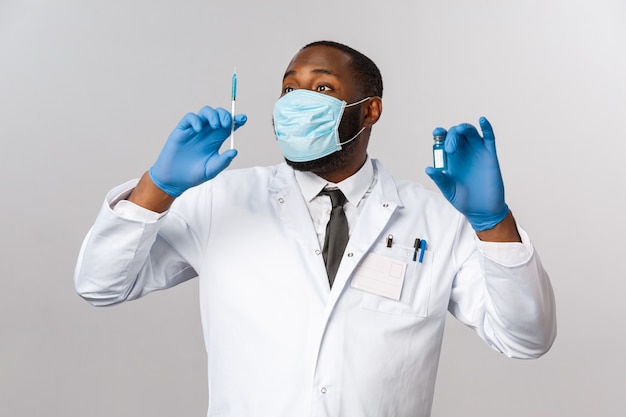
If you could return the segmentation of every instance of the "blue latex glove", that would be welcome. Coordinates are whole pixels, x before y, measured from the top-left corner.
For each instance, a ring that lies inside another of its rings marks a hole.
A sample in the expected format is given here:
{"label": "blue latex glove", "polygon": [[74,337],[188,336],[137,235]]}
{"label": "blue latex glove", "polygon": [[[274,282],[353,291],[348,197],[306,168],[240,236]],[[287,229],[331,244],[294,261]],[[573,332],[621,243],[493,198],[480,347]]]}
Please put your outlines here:
{"label": "blue latex glove", "polygon": [[447,170],[443,171],[430,167],[426,167],[426,173],[435,183],[449,202],[460,212],[465,216],[475,231],[484,231],[492,228],[505,218],[509,211],[504,198],[504,187],[495,147],[495,139],[492,127],[486,118],[481,117],[479,121],[483,136],[482,138],[475,127],[469,124],[463,124],[453,127],[447,132],[442,128],[437,128],[433,131],[433,135],[445,135],[445,149],[447,156]]}
{"label": "blue latex glove", "polygon": [[[220,154],[219,150],[222,144],[231,134],[231,114],[224,109],[205,106],[197,114],[189,113],[183,117],[169,137],[154,165],[150,168],[149,173],[151,179],[161,190],[176,198],[189,188],[196,186],[213,178],[227,167],[238,153],[235,149],[229,149]],[[235,130],[243,125],[248,120],[245,115],[235,115]]]}

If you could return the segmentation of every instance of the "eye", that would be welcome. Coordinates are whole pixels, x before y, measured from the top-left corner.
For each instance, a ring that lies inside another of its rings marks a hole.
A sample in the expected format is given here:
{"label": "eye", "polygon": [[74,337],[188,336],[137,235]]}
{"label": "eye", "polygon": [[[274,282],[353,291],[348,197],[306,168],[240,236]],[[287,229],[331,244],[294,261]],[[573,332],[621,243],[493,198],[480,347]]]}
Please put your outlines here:
{"label": "eye", "polygon": [[290,92],[294,90],[294,88],[289,86],[283,88],[283,94],[285,94]]}
{"label": "eye", "polygon": [[321,85],[316,88],[316,91],[321,92],[327,92],[332,91],[332,88],[327,85]]}

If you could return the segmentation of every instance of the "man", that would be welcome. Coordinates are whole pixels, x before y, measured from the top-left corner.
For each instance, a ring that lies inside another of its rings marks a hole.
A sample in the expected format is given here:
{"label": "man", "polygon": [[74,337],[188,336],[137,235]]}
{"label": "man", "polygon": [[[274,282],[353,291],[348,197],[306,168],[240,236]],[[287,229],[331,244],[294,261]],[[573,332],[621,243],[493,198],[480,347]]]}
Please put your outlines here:
{"label": "man", "polygon": [[[379,161],[368,159],[367,147],[371,129],[382,113],[382,79],[374,63],[359,52],[338,43],[322,41],[307,45],[295,55],[285,71],[281,97],[274,108],[275,135],[288,163],[275,166],[223,171],[237,153],[232,149],[219,154],[220,145],[230,135],[231,123],[240,128],[247,119],[241,114],[232,119],[226,110],[205,107],[197,114],[187,114],[170,136],[156,162],[142,178],[112,189],[82,248],[75,275],[77,292],[94,305],[108,305],[134,299],[156,290],[167,288],[197,276],[200,280],[201,313],[208,356],[209,416],[429,416],[447,310],[475,331],[488,345],[510,357],[535,358],[548,351],[555,337],[554,297],[547,275],[527,238],[507,207],[491,127],[486,119],[480,119],[483,138],[473,126],[465,124],[435,132],[447,136],[448,170],[426,169],[448,200],[411,182],[394,180]],[[332,245],[347,239],[347,246],[338,249],[340,261],[333,261]],[[328,197],[326,190],[341,189],[344,197]],[[326,226],[339,224],[342,232]]]}

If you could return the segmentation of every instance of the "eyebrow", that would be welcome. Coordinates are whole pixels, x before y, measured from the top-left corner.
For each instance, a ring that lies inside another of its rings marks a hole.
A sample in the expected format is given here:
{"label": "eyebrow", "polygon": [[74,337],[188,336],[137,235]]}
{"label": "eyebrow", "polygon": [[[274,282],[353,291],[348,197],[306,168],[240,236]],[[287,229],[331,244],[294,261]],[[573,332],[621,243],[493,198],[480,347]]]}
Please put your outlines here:
{"label": "eyebrow", "polygon": [[[310,71],[311,73],[318,74],[325,74],[337,77],[337,74],[327,69],[319,68]],[[297,73],[295,70],[291,70],[286,72],[283,77],[283,80],[289,76],[293,76]]]}

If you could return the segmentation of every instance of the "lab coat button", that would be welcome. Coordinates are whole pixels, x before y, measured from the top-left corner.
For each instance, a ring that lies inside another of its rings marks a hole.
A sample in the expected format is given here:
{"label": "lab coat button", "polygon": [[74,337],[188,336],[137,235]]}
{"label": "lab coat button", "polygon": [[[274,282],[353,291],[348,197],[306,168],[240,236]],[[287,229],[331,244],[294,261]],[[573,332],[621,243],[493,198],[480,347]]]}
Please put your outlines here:
{"label": "lab coat button", "polygon": [[279,198],[278,200],[280,204],[283,204],[284,203],[284,199],[283,198]]}
{"label": "lab coat button", "polygon": [[348,257],[352,257],[355,255],[351,252],[347,254]]}
{"label": "lab coat button", "polygon": [[322,394],[326,394],[327,393],[327,389],[326,387],[322,387],[320,391]]}
{"label": "lab coat button", "polygon": [[320,255],[321,253],[322,252],[318,249],[316,249],[315,252],[316,255]]}
{"label": "lab coat button", "polygon": [[389,207],[389,204],[387,203],[383,203],[383,207],[385,208]]}

